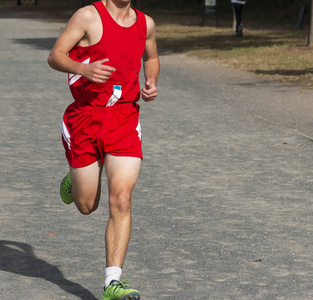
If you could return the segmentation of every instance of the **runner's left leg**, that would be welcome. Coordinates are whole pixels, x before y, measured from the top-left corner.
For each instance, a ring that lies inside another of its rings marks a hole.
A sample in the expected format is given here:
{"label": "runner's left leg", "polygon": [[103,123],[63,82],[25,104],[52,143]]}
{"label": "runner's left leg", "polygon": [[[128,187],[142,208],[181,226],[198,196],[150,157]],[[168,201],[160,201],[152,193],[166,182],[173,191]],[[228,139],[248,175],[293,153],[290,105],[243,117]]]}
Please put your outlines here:
{"label": "runner's left leg", "polygon": [[100,198],[101,188],[101,176],[103,168],[103,165],[100,160],[86,167],[76,168],[70,167],[71,178],[72,182],[72,187],[71,191],[73,199],[79,211],[83,214],[89,214],[96,210],[98,206]]}
{"label": "runner's left leg", "polygon": [[130,237],[131,231],[131,199],[132,191],[137,181],[139,175],[141,164],[141,159],[134,157],[119,157],[106,154],[104,162],[107,176],[109,195],[110,214],[106,232],[106,257],[107,267],[116,266],[122,268]]}

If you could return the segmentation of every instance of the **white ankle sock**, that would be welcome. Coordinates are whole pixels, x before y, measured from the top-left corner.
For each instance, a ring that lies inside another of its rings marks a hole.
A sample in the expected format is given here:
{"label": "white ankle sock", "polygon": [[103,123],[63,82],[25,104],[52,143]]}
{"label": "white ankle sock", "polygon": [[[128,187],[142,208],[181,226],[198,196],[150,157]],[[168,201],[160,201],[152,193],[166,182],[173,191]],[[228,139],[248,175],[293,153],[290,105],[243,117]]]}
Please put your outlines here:
{"label": "white ankle sock", "polygon": [[112,266],[114,267],[107,267],[105,270],[105,288],[107,288],[110,284],[112,280],[120,281],[120,280],[122,273],[122,269],[120,267],[116,267]]}

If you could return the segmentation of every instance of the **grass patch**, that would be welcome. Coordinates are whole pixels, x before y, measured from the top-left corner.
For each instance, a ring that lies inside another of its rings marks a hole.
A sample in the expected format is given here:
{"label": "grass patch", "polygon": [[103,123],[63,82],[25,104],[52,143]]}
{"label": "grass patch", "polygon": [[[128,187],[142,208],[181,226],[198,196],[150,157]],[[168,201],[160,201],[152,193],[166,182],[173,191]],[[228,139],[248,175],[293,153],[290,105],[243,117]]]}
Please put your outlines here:
{"label": "grass patch", "polygon": [[[147,14],[153,17],[157,26],[157,40],[159,50],[176,53],[182,53],[202,59],[218,59],[228,66],[233,68],[245,70],[261,76],[270,76],[271,79],[293,83],[308,87],[313,87],[313,48],[307,48],[308,18],[306,14],[305,29],[301,30],[295,30],[297,22],[298,10],[301,6],[297,1],[285,0],[279,1],[280,7],[285,7],[278,15],[276,9],[270,10],[260,2],[248,2],[244,12],[244,38],[236,38],[232,29],[233,17],[230,2],[225,0],[224,9],[220,15],[218,28],[215,24],[215,16],[206,17],[205,26],[201,26],[201,11],[196,12],[192,11],[144,10]],[[81,0],[47,0],[45,5],[28,8],[33,10],[43,11],[51,15],[68,19],[76,9],[74,3],[81,3]],[[13,3],[16,7],[16,2],[12,0],[0,0],[0,3]],[[287,8],[282,3],[290,3]],[[68,6],[64,7],[60,8],[60,4]]]}
{"label": "grass patch", "polygon": [[202,59],[218,59],[230,67],[245,70],[263,76],[271,76],[272,79],[313,87],[312,77],[313,71],[313,48],[306,47],[308,30],[298,30],[287,28],[269,29],[245,28],[243,38],[236,38],[229,22],[222,24],[218,27],[213,26],[213,22],[203,27],[199,25],[201,21],[199,16],[190,16],[181,14],[175,17],[172,13],[170,21],[163,15],[159,17],[158,15],[153,16],[157,25],[157,38],[158,46],[161,51],[166,51],[176,53],[182,53]]}

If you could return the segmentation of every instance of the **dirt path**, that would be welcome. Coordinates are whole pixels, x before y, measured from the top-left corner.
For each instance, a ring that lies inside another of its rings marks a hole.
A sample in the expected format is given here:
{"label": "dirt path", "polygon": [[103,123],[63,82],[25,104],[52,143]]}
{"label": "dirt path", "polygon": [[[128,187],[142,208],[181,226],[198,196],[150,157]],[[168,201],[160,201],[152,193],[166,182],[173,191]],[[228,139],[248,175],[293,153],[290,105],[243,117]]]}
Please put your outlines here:
{"label": "dirt path", "polygon": [[[312,230],[312,160],[313,144],[306,136],[311,137],[312,113],[312,92],[267,81],[243,72],[232,71],[213,61],[204,63],[181,55],[170,55],[160,52],[162,69],[159,85],[159,98],[155,103],[145,104],[141,102],[141,119],[145,157],[140,178],[133,196],[133,231],[123,276],[142,292],[142,299],[156,300],[165,299],[313,299]],[[68,169],[60,139],[61,122],[64,109],[72,101],[66,82],[66,76],[49,69],[45,59],[63,25],[56,21],[0,9],[0,93],[1,99],[0,122],[1,143],[0,212],[1,235],[0,240],[0,298],[5,300],[74,299],[92,300],[100,299],[104,276],[104,230],[108,214],[106,185],[99,210],[90,216],[81,216],[73,206],[64,206],[59,199],[59,183]]]}

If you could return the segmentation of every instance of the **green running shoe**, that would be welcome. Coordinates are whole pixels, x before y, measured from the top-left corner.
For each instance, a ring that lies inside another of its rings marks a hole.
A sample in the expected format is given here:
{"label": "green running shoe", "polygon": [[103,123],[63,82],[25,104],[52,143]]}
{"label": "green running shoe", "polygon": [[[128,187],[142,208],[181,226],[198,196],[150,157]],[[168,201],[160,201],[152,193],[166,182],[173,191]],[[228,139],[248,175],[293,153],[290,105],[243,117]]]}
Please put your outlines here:
{"label": "green running shoe", "polygon": [[127,282],[128,281],[120,281],[122,282],[115,281],[111,281],[110,285],[104,290],[102,300],[112,300],[116,299],[123,300],[139,300],[140,298],[140,294],[137,290],[133,289],[125,289],[129,286]]}
{"label": "green running shoe", "polygon": [[68,173],[63,179],[61,183],[60,190],[60,195],[63,202],[67,204],[71,204],[73,201],[73,199],[71,193],[71,189],[72,185],[70,173]]}

